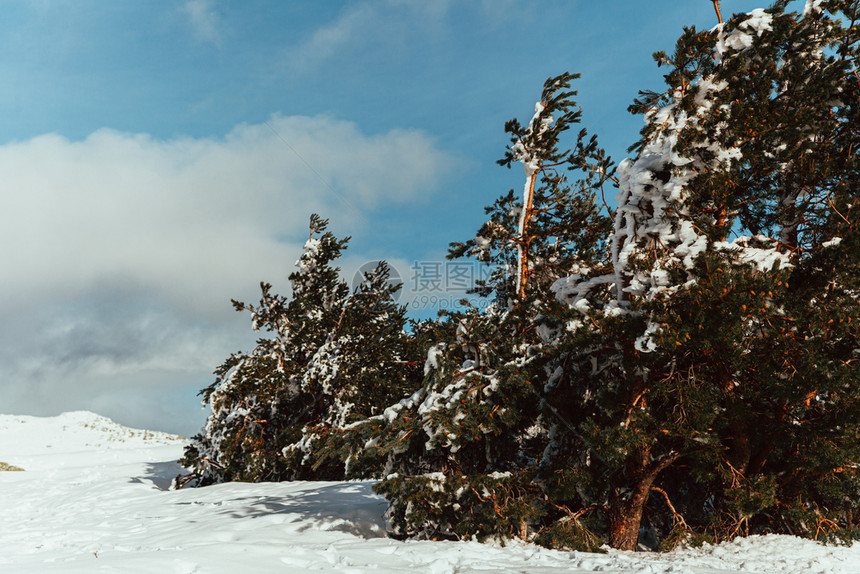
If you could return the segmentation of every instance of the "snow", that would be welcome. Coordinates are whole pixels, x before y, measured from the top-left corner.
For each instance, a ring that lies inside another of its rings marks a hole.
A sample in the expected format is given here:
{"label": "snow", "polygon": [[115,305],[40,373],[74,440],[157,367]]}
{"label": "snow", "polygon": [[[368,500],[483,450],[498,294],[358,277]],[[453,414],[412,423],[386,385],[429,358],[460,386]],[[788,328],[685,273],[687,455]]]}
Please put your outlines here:
{"label": "snow", "polygon": [[806,2],[802,13],[803,17],[808,17],[820,12],[820,5],[824,0],[806,0]]}
{"label": "snow", "polygon": [[[771,270],[776,263],[783,269],[793,267],[792,254],[779,252],[780,247],[777,242],[765,236],[757,236],[741,236],[730,242],[718,242],[714,244],[714,248],[719,251],[733,252],[740,262],[753,265],[757,271],[764,272]],[[755,244],[766,246],[767,247],[756,247]]]}
{"label": "snow", "polygon": [[759,37],[766,31],[772,30],[772,26],[773,16],[763,9],[759,8],[750,12],[747,19],[740,23],[737,28],[732,33],[727,36],[722,35],[722,26],[715,27],[714,30],[719,30],[720,34],[717,42],[716,49],[720,57],[730,49],[737,50],[742,50],[749,47],[753,44],[753,36],[746,31],[751,31]]}
{"label": "snow", "polygon": [[303,249],[303,253],[299,260],[297,260],[295,264],[299,269],[300,273],[305,274],[311,273],[318,265],[317,261],[321,246],[320,240],[313,238],[309,238],[304,245]]}
{"label": "snow", "polygon": [[445,347],[444,343],[439,343],[429,348],[425,362],[424,369],[424,374],[425,378],[432,370],[438,370],[439,366],[438,362],[440,357],[443,353]]}
{"label": "snow", "polygon": [[787,536],[750,537],[727,544],[682,550],[667,554],[615,552],[605,554],[553,551],[518,542],[502,546],[471,542],[395,541],[384,536],[385,500],[372,493],[369,482],[232,483],[178,491],[168,490],[171,479],[182,470],[174,461],[181,455],[185,440],[167,434],[125,428],[93,413],[75,412],[49,418],[0,415],[0,461],[23,468],[24,472],[0,472],[0,507],[4,519],[0,535],[0,572],[15,574],[64,572],[73,574],[108,573],[232,574],[236,572],[453,573],[528,572],[538,574],[591,572],[721,574],[732,572],[846,574],[860,572],[860,543],[850,547],[831,547]]}
{"label": "snow", "polygon": [[750,17],[739,24],[739,28],[751,28],[756,32],[758,36],[761,36],[764,31],[772,29],[773,16],[765,11],[765,9],[759,8],[753,10],[747,15]]}

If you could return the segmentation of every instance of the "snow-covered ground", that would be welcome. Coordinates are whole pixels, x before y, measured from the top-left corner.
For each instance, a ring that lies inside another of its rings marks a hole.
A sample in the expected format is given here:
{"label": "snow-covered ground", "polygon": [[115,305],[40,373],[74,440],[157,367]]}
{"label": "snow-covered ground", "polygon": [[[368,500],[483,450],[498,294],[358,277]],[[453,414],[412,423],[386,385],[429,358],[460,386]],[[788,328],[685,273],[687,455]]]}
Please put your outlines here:
{"label": "snow-covered ground", "polygon": [[504,547],[468,542],[395,541],[384,537],[384,500],[373,494],[368,483],[307,483],[228,484],[180,491],[167,490],[172,478],[182,470],[175,462],[182,452],[183,440],[166,434],[128,429],[92,413],[75,412],[49,418],[0,415],[0,461],[25,470],[0,472],[0,568],[3,574],[66,572],[81,573],[120,572],[124,573],[349,572],[475,573],[512,572],[577,574],[587,572],[716,574],[730,572],[781,573],[860,573],[860,543],[850,547],[829,547],[790,537],[755,537],[713,547],[680,551],[666,555],[614,552],[599,554],[551,551],[519,543]]}

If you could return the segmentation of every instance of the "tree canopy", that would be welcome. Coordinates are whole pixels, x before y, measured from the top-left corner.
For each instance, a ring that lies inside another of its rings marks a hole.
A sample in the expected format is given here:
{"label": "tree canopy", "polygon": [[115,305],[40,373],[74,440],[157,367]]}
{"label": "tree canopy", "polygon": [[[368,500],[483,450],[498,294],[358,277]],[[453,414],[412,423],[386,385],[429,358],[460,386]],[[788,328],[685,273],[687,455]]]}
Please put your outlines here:
{"label": "tree canopy", "polygon": [[[617,167],[586,129],[568,135],[581,118],[571,73],[547,79],[529,124],[507,122],[510,142],[499,164],[524,167],[523,193],[510,190],[485,209],[488,218],[473,238],[451,244],[449,256],[493,265],[496,271],[472,290],[493,303],[486,308],[442,313],[436,320],[408,323],[383,264],[352,294],[330,264],[347,245],[325,231],[326,220],[311,218],[311,237],[293,275],[292,300],[271,294],[266,283],[259,306],[235,305],[252,313],[254,326],[273,333],[250,354],[234,354],[216,372],[217,380],[202,393],[213,409],[206,428],[193,440],[184,460],[198,482],[340,477],[381,479],[375,488],[389,499],[393,536],[446,538],[521,538],[550,546],[582,549],[660,547],[773,531],[839,541],[857,537],[860,451],[860,94],[860,4],[855,0],[808,0],[800,14],[783,1],[734,17],[708,30],[684,29],[672,54],[655,53],[656,64],[666,70],[664,91],[642,91],[629,110],[645,119],[640,137]],[[617,189],[614,210],[604,199],[611,188]]]}

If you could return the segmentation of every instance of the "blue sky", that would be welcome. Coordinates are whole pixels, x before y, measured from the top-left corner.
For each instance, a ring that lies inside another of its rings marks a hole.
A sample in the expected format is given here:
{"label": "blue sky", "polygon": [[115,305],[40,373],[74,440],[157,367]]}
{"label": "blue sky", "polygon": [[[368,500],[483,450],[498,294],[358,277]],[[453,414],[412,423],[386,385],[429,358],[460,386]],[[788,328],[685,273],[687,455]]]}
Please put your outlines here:
{"label": "blue sky", "polygon": [[[334,233],[354,237],[342,265],[347,276],[367,260],[389,258],[405,277],[415,261],[442,261],[448,242],[471,237],[482,222],[483,207],[508,190],[522,187],[522,173],[496,166],[507,144],[503,123],[514,116],[528,121],[545,78],[567,71],[583,74],[576,84],[586,126],[618,162],[636,138],[642,120],[625,112],[639,89],[660,89],[661,73],[651,61],[651,52],[671,49],[684,24],[710,29],[717,20],[710,0],[586,1],[438,0],[358,0],[350,2],[227,0],[120,2],[108,0],[8,0],[0,26],[0,171],[3,175],[0,247],[5,280],[0,288],[0,412],[44,415],[87,408],[129,424],[189,434],[199,428],[205,416],[194,396],[223,358],[252,342],[247,318],[231,311],[230,297],[255,302],[260,279],[284,292],[313,211],[331,219]],[[724,16],[766,4],[738,0],[721,2]]]}

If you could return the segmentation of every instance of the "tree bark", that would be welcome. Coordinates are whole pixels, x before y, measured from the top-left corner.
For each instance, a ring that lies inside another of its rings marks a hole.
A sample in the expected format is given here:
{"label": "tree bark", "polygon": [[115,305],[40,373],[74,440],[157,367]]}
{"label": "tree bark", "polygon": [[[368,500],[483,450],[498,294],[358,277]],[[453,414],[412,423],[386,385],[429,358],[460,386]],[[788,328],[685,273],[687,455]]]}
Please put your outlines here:
{"label": "tree bark", "polygon": [[534,195],[534,190],[538,172],[533,173],[535,174],[530,175],[527,184],[528,190],[525,194],[524,200],[522,217],[523,219],[520,231],[521,234],[519,247],[518,292],[518,296],[521,301],[525,299],[526,293],[526,289],[529,277],[529,255],[528,251],[531,240],[527,238],[527,230],[533,207]]}
{"label": "tree bark", "polygon": [[649,464],[644,462],[648,457],[647,452],[637,457],[640,461],[638,469],[633,472],[632,480],[625,483],[626,488],[616,488],[610,501],[608,517],[610,522],[609,545],[613,548],[621,550],[635,551],[638,547],[639,532],[644,510],[644,506],[648,499],[654,481],[661,472],[675,462],[680,457],[679,453],[671,453]]}
{"label": "tree bark", "polygon": [[609,515],[610,523],[609,545],[614,549],[634,551],[638,548],[639,531],[645,503],[648,497],[653,479],[639,482],[632,493],[611,502]]}
{"label": "tree bark", "polygon": [[799,192],[795,187],[792,182],[789,175],[785,175],[782,179],[781,183],[777,190],[777,195],[779,203],[779,233],[778,238],[781,243],[789,247],[797,247],[799,227],[802,219],[798,212],[797,203]]}

